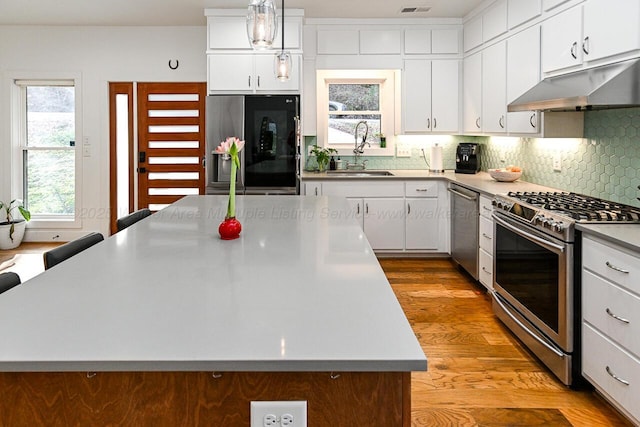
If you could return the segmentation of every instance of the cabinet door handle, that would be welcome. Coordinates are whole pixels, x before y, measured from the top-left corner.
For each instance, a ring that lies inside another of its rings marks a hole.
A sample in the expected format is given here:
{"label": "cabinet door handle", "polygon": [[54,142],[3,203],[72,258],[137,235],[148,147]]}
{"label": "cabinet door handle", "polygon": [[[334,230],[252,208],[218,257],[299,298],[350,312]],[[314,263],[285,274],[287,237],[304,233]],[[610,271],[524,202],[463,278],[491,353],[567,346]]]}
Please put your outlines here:
{"label": "cabinet door handle", "polygon": [[249,74],[248,79],[248,86],[250,89],[251,85],[251,77]]}
{"label": "cabinet door handle", "polygon": [[315,187],[315,196],[318,196],[318,187]]}
{"label": "cabinet door handle", "polygon": [[504,128],[504,115],[500,117],[499,121],[499,125],[503,130]]}
{"label": "cabinet door handle", "polygon": [[577,42],[574,42],[572,45],[570,52],[572,57],[575,59],[577,59]]}
{"label": "cabinet door handle", "polygon": [[360,212],[360,205],[358,201],[357,206],[357,213],[359,216]]}
{"label": "cabinet door handle", "polygon": [[625,385],[629,386],[630,384],[629,382],[619,377],[614,373],[612,371],[609,367],[610,366],[606,366],[606,372],[613,378],[617,381]]}
{"label": "cabinet door handle", "polygon": [[535,123],[533,121],[535,118],[536,114],[535,112],[530,116],[530,120],[529,121],[531,126],[535,129],[536,127]]}
{"label": "cabinet door handle", "polygon": [[431,127],[431,119],[429,118],[427,118],[427,129],[430,129]]}
{"label": "cabinet door handle", "polygon": [[617,271],[625,274],[629,274],[629,271],[618,267],[612,264],[608,261],[605,262],[607,263],[605,263],[607,267],[615,271]]}
{"label": "cabinet door handle", "polygon": [[582,48],[583,52],[587,55],[589,54],[589,36],[585,37],[582,44]]}
{"label": "cabinet door handle", "polygon": [[434,116],[433,121],[433,129],[436,129],[437,125],[437,120]]}
{"label": "cabinet door handle", "polygon": [[483,237],[488,239],[491,240],[493,239],[488,235],[486,233],[482,233],[482,235]]}
{"label": "cabinet door handle", "polygon": [[257,76],[257,85],[259,89],[260,86],[260,76]]}
{"label": "cabinet door handle", "polygon": [[477,118],[475,123],[477,128],[480,129],[480,117]]}
{"label": "cabinet door handle", "polygon": [[410,203],[407,203],[407,214],[408,216],[411,212]]}
{"label": "cabinet door handle", "polygon": [[608,308],[605,309],[606,313],[611,317],[623,323],[628,324],[631,322],[627,319],[620,317],[615,314]]}
{"label": "cabinet door handle", "polygon": [[369,212],[368,203],[365,203],[365,214],[368,214]]}

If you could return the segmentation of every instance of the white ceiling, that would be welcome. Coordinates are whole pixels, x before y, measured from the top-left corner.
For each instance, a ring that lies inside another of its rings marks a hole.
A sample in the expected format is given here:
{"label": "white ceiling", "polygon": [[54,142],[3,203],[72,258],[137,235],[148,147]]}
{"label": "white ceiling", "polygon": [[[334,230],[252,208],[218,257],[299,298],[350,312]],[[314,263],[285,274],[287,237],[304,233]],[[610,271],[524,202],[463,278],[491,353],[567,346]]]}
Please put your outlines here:
{"label": "white ceiling", "polygon": [[[204,8],[246,8],[249,0],[51,0],[0,0],[0,25],[170,25],[205,25]],[[447,17],[462,18],[485,0],[285,0],[285,8],[304,8],[306,18],[440,18]],[[399,14],[402,7],[432,7],[428,13]],[[275,0],[278,10],[282,0]]]}

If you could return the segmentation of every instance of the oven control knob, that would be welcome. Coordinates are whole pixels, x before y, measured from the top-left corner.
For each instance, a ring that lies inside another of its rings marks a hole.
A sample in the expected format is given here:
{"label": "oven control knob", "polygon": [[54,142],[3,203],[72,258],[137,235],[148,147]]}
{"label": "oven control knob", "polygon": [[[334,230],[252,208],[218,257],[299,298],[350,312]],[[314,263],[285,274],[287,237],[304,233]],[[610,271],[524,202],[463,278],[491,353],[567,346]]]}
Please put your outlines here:
{"label": "oven control knob", "polygon": [[560,221],[553,224],[553,229],[557,232],[561,232],[567,227],[562,223],[564,222]]}

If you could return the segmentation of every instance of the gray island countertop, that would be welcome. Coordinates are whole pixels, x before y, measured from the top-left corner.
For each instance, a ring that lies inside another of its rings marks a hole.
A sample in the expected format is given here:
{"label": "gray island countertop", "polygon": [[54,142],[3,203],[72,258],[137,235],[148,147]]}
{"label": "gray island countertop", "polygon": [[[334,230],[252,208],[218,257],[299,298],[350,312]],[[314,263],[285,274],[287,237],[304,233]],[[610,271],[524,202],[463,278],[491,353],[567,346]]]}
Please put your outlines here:
{"label": "gray island countertop", "polygon": [[240,239],[220,241],[216,230],[226,211],[227,196],[189,196],[9,291],[0,298],[0,371],[403,371],[426,370],[427,360],[374,254],[356,221],[343,215],[348,209],[345,200],[324,197],[250,196],[237,197],[237,216],[244,226]]}

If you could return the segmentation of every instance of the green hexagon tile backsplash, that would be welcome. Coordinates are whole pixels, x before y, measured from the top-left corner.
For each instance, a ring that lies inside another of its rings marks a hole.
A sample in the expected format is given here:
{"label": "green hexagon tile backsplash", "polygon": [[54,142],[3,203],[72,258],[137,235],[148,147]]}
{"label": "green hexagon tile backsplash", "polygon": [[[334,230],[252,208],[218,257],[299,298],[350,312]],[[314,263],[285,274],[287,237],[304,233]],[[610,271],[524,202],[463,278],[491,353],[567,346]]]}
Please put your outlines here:
{"label": "green hexagon tile backsplash", "polygon": [[[584,139],[571,139],[449,136],[435,137],[443,141],[443,165],[445,169],[455,169],[455,150],[458,142],[478,142],[481,146],[481,170],[512,165],[523,167],[522,180],[563,190],[585,194],[636,206],[640,206],[638,185],[640,185],[640,107],[585,112]],[[399,158],[392,156],[364,156],[370,169],[427,169],[420,149],[432,142],[425,142],[426,137],[412,136],[407,143],[411,148],[411,157]],[[307,147],[316,143],[316,137],[305,137],[305,143]],[[560,159],[560,171],[554,171],[554,160]],[[428,137],[432,141],[434,137]]]}

